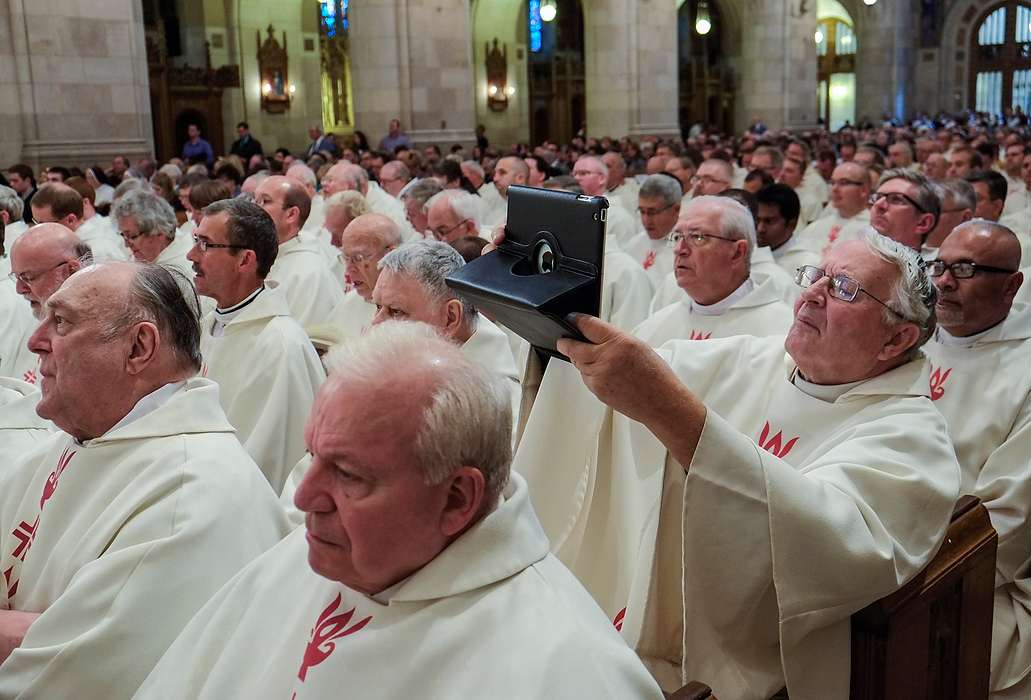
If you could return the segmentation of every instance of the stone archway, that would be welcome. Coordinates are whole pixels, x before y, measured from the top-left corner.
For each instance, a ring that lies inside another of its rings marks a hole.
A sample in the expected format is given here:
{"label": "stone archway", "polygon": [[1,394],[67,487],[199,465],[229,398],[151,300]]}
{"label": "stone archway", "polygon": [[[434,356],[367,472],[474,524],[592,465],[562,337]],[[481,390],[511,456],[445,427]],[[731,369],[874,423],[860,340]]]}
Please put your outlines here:
{"label": "stone archway", "polygon": [[976,35],[979,23],[992,6],[999,4],[999,0],[959,0],[950,10],[943,23],[939,91],[943,97],[941,107],[953,111],[957,111],[973,106],[973,97],[969,91],[970,75],[970,49],[972,37]]}

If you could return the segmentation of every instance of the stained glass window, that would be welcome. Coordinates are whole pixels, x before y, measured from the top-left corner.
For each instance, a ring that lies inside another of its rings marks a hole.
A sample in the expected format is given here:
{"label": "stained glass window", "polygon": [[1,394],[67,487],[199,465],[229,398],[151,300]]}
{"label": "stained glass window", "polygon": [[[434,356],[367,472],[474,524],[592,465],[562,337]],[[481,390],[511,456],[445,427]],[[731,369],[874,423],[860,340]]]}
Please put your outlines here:
{"label": "stained glass window", "polygon": [[542,21],[540,15],[540,0],[529,0],[528,6],[529,8],[529,22],[530,50],[533,52],[540,52],[542,48]]}

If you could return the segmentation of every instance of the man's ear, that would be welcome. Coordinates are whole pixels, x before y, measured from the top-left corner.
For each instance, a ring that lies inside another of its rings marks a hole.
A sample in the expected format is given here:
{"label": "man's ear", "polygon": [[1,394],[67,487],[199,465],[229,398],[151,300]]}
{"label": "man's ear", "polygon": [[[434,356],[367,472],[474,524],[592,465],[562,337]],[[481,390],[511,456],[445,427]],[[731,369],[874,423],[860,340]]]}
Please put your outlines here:
{"label": "man's ear", "polygon": [[888,361],[893,360],[903,354],[916,343],[920,335],[920,331],[917,325],[909,321],[898,326],[888,340],[881,349],[878,355],[878,359],[882,361]]}
{"label": "man's ear", "polygon": [[458,535],[476,521],[477,517],[480,513],[485,491],[485,480],[481,471],[473,467],[464,466],[455,470],[449,478],[446,504],[440,517],[440,528],[443,535],[450,538]]}
{"label": "man's ear", "polygon": [[126,362],[126,370],[128,374],[135,375],[144,370],[154,358],[160,343],[158,330],[152,322],[139,322],[130,332],[132,344]]}
{"label": "man's ear", "polygon": [[464,311],[461,302],[455,299],[447,301],[445,308],[446,315],[444,333],[449,338],[455,338],[462,327],[464,320]]}

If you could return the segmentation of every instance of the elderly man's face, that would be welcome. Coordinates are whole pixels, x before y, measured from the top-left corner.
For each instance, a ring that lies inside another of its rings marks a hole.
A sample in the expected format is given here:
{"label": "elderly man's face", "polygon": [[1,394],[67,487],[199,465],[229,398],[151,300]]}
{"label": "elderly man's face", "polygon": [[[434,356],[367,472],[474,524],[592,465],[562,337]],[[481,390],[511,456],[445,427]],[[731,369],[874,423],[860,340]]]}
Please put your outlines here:
{"label": "elderly man's face", "polygon": [[725,235],[720,224],[720,213],[713,208],[703,205],[694,205],[685,210],[676,225],[676,231],[682,234],[701,234],[704,238],[696,245],[690,244],[685,240],[681,240],[674,249],[674,268],[677,284],[696,302],[705,305],[710,305],[723,299],[745,280],[735,280],[734,270],[743,271],[743,259],[748,246],[744,240],[730,241],[717,238]]}
{"label": "elderly man's face", "polygon": [[583,189],[585,194],[592,196],[601,196],[605,194],[606,190],[607,175],[603,170],[600,164],[593,158],[581,158],[575,163],[572,174]]}
{"label": "elderly man's face", "polygon": [[160,233],[149,235],[141,231],[135,217],[126,217],[118,219],[119,233],[122,237],[126,247],[130,249],[134,260],[145,262],[154,262],[158,256],[168,245],[170,241],[164,234]]}
{"label": "elderly man's face", "polygon": [[77,260],[70,260],[43,246],[28,245],[14,246],[10,256],[12,271],[16,276],[16,291],[29,302],[33,315],[38,321],[45,316],[45,303],[61,286],[65,279],[80,266]]}
{"label": "elderly man's face", "polygon": [[110,274],[106,271],[87,270],[73,276],[47,300],[43,321],[29,339],[28,348],[40,357],[40,368],[42,397],[36,412],[79,440],[98,437],[94,425],[96,402],[124,385],[125,360],[130,354],[133,341],[131,332],[112,339],[104,335],[114,320],[109,309],[118,308],[125,291],[117,282],[125,272]]}
{"label": "elderly man's face", "polygon": [[329,169],[321,181],[322,193],[325,199],[338,192],[347,190],[352,188],[350,182],[346,177],[346,165],[335,165]]}
{"label": "elderly man's face", "polygon": [[372,293],[372,299],[378,308],[372,324],[377,324],[387,320],[408,320],[424,322],[441,330],[447,327],[447,312],[446,307],[429,299],[418,283],[409,276],[396,274],[388,270],[381,270]]}
{"label": "elderly man's face", "polygon": [[427,213],[428,227],[435,239],[442,242],[449,243],[456,239],[464,236],[471,235],[467,227],[468,219],[461,219],[448,204],[438,201],[431,206]]}
{"label": "elderly man's face", "polygon": [[313,456],[311,465],[295,496],[295,504],[305,512],[309,565],[318,574],[366,594],[378,593],[406,578],[432,560],[447,544],[447,535],[441,532],[442,514],[447,506],[450,481],[434,486],[426,485],[414,447],[418,429],[422,428],[426,379],[400,367],[391,377],[362,382],[343,376],[332,376],[318,392],[305,431],[306,442]]}
{"label": "elderly man's face", "polygon": [[943,179],[947,176],[948,168],[948,161],[943,155],[936,153],[931,153],[928,157],[924,165],[924,173],[930,180],[939,180]]}
{"label": "elderly man's face", "polygon": [[345,230],[340,239],[341,254],[345,262],[345,270],[348,280],[355,291],[367,301],[371,301],[373,292],[380,274],[378,263],[389,250],[382,242],[353,228],[349,231]]}
{"label": "elderly man's face", "polygon": [[715,195],[730,188],[731,183],[726,177],[724,172],[718,164],[711,162],[703,162],[699,167],[696,174],[692,179],[694,196],[709,195]]}
{"label": "elderly man's face", "polygon": [[416,232],[420,235],[425,236],[429,227],[426,213],[420,203],[414,197],[405,197],[404,203],[406,214],[406,218],[412,225]]}
{"label": "elderly man's face", "polygon": [[848,241],[833,248],[824,259],[821,266],[828,276],[843,274],[856,280],[867,293],[859,292],[851,303],[830,295],[828,291],[829,279],[824,278],[803,290],[794,307],[795,318],[784,345],[806,380],[819,384],[841,384],[876,376],[879,363],[894,358],[885,348],[899,323],[886,323],[884,307],[868,295],[890,304],[892,288],[900,274],[894,266],[870,253],[862,241]]}

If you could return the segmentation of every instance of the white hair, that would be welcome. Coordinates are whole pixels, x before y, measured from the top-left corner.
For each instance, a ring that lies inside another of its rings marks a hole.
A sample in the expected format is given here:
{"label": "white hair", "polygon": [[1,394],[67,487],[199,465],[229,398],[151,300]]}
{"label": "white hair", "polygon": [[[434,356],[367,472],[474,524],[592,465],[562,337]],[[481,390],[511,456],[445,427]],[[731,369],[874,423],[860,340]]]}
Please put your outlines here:
{"label": "white hair", "polygon": [[460,221],[468,220],[473,222],[478,230],[481,225],[481,215],[482,211],[478,200],[478,196],[461,189],[446,189],[429,198],[425,206],[425,211],[429,211],[434,206],[439,203],[447,205]]}

